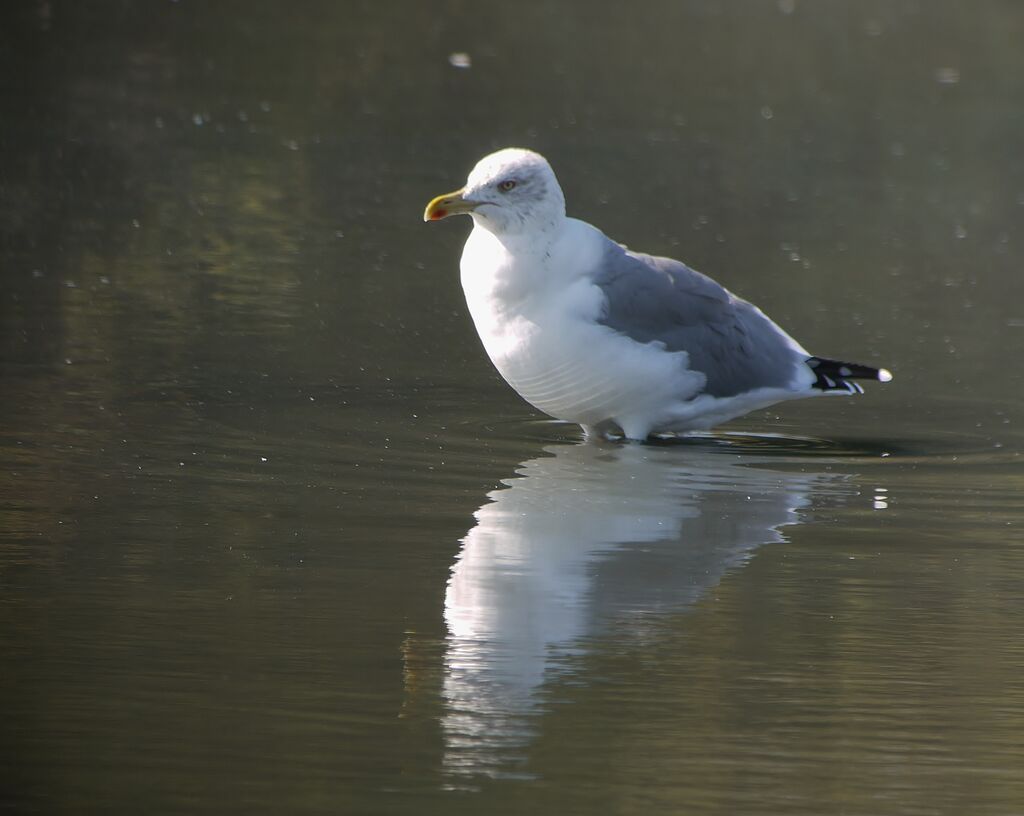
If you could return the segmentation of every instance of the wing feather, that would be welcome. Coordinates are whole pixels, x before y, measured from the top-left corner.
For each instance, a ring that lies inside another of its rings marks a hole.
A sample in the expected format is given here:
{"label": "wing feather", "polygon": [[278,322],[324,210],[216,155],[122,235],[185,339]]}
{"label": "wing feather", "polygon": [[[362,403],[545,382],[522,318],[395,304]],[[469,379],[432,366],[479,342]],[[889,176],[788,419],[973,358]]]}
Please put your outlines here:
{"label": "wing feather", "polygon": [[610,240],[595,279],[607,300],[601,323],[641,343],[661,342],[668,351],[685,351],[689,356],[689,366],[707,376],[705,393],[718,397],[728,397],[761,388],[793,388],[799,367],[810,355],[756,307],[733,294],[710,278],[675,260],[632,252]]}

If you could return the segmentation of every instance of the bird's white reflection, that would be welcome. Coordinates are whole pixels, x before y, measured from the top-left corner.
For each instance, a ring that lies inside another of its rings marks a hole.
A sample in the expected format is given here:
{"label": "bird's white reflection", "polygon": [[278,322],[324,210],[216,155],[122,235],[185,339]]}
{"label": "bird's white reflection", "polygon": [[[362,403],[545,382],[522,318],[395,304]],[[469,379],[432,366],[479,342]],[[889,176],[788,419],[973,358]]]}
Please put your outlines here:
{"label": "bird's white reflection", "polygon": [[779,528],[798,521],[797,511],[836,479],[827,473],[803,473],[790,459],[744,451],[741,455],[708,445],[653,446],[580,444],[548,447],[545,456],[524,462],[475,514],[476,522],[464,539],[447,588],[444,612],[448,630],[443,683],[446,769],[452,773],[503,775],[513,773],[532,737],[542,684],[568,671],[566,658],[586,651],[586,641],[611,626],[642,629],[653,613],[687,607],[761,545],[782,540]]}

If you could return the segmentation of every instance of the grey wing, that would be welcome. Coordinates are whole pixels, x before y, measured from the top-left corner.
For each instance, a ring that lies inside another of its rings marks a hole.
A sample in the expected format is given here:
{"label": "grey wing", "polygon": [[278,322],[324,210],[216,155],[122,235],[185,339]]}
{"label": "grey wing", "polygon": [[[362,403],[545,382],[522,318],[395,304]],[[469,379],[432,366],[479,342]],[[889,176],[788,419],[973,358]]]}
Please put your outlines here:
{"label": "grey wing", "polygon": [[606,307],[600,322],[642,343],[661,342],[670,351],[687,351],[691,369],[704,373],[707,378],[704,392],[716,397],[728,397],[762,387],[792,388],[798,368],[806,357],[789,337],[753,305],[737,297],[708,277],[675,260],[634,253],[610,241],[595,281],[605,295]]}

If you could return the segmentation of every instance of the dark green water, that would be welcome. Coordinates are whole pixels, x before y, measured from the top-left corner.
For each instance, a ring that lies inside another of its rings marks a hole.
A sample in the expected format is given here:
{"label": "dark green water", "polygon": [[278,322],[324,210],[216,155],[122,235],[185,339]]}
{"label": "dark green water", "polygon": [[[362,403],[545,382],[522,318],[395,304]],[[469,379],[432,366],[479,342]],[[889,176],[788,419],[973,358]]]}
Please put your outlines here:
{"label": "dark green water", "polygon": [[[624,4],[114,2],[10,2],[0,14],[0,648],[0,806],[13,813],[1020,814],[1024,809],[1024,162],[1024,7],[1015,2],[801,0]],[[421,223],[427,199],[457,186],[480,155],[511,143],[536,148],[552,159],[571,211],[636,249],[679,256],[761,306],[814,352],[890,366],[897,379],[861,398],[782,405],[680,445],[581,445],[579,430],[535,415],[490,369],[461,300],[456,263],[469,222]]]}

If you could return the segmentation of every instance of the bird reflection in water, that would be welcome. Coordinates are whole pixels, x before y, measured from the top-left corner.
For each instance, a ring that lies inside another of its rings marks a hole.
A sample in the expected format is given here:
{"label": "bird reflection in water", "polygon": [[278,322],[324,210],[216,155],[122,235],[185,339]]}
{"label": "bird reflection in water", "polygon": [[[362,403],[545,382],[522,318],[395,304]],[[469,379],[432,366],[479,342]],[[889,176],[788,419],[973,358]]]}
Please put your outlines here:
{"label": "bird reflection in water", "polygon": [[[654,613],[678,611],[694,603],[729,570],[743,564],[758,546],[783,540],[780,528],[794,523],[815,495],[841,488],[842,478],[820,471],[821,458],[796,457],[740,443],[740,451],[706,439],[702,442],[660,446],[555,445],[544,449],[547,455],[524,462],[475,514],[476,523],[464,539],[447,587],[444,613],[448,631],[444,661],[442,725],[445,743],[445,771],[455,775],[515,776],[526,773],[526,750],[535,736],[543,706],[539,695],[545,683],[580,671],[573,657],[587,652],[587,643],[612,628],[642,630]],[[808,462],[816,463],[816,472],[806,472]]]}

